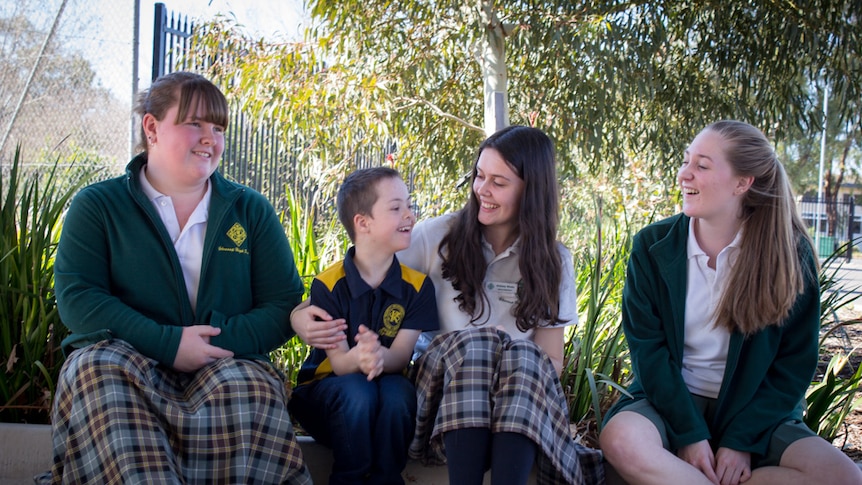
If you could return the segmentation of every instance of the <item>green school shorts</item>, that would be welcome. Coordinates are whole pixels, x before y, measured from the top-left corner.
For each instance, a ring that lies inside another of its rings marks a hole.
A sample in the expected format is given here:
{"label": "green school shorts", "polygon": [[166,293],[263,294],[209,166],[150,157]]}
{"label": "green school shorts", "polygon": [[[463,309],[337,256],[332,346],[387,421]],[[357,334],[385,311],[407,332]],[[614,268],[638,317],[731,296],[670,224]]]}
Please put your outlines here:
{"label": "green school shorts", "polygon": [[[751,469],[766,466],[777,466],[782,455],[789,445],[800,439],[817,435],[801,421],[791,420],[778,425],[772,436],[765,456],[761,456],[752,454],[751,463]],[[646,399],[641,399],[630,404],[618,411],[631,411],[641,415],[651,421],[658,431],[664,448],[670,450],[665,424],[658,412]],[[715,408],[716,400],[696,395],[692,395],[695,404],[707,419],[711,420]]]}

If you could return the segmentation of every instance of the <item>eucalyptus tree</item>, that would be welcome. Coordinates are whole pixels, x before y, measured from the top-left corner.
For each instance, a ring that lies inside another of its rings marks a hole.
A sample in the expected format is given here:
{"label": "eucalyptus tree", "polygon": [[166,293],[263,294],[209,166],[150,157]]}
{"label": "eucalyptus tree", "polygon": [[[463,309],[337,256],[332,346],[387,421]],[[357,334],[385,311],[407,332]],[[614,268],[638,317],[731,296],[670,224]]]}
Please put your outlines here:
{"label": "eucalyptus tree", "polygon": [[[582,188],[585,177],[636,192],[619,198],[638,198],[638,191],[652,179],[672,184],[672,172],[686,143],[710,121],[732,117],[752,122],[780,141],[796,128],[810,131],[819,128],[810,87],[817,82],[826,82],[845,99],[862,99],[862,73],[859,66],[860,51],[859,0],[751,1],[510,0],[506,2],[437,0],[309,0],[313,23],[303,43],[271,45],[259,42],[238,47],[232,60],[214,66],[250,110],[305,128],[304,154],[323,161],[316,171],[350,162],[353,149],[383,137],[395,140],[394,162],[434,182],[433,198],[456,187],[486,132],[489,93],[500,92],[507,122],[536,125],[554,137],[561,159],[564,186]],[[210,52],[228,52],[236,34],[224,26],[210,30]],[[830,115],[845,124],[859,119],[860,112],[849,102]]]}
{"label": "eucalyptus tree", "polygon": [[[835,198],[844,183],[858,183],[862,164],[862,120],[858,116],[842,119],[831,114],[851,106],[857,112],[862,112],[862,100],[848,100],[833,93],[828,99],[825,147],[822,121],[824,117],[822,105],[812,106],[811,119],[821,118],[817,126],[793,126],[778,145],[779,155],[784,162],[796,193],[809,195],[818,193],[818,174],[822,157],[823,167],[823,193],[826,198]],[[823,90],[818,90],[817,95],[823,97]]]}
{"label": "eucalyptus tree", "polygon": [[[862,162],[862,121],[859,116],[843,117],[839,115],[849,107],[851,112],[862,113],[862,99],[845,99],[840,92],[833,92],[820,89],[816,91],[819,97],[827,96],[827,108],[825,114],[822,105],[811,105],[812,119],[821,119],[819,126],[809,126],[793,127],[783,141],[778,144],[779,155],[784,162],[796,194],[815,195],[824,202],[820,206],[810,205],[809,210],[818,209],[825,213],[825,226],[821,228],[822,233],[842,239],[847,235],[843,233],[841,214],[846,212],[847,206],[839,206],[838,202],[845,184],[858,184]],[[862,201],[858,188],[848,191],[855,194],[857,207]],[[826,128],[824,134],[822,122],[825,118]],[[822,177],[822,187],[818,183]],[[854,212],[859,213],[860,209],[856,208]]]}
{"label": "eucalyptus tree", "polygon": [[[590,170],[619,170],[636,157],[658,168],[667,168],[691,135],[710,121],[723,117],[744,118],[781,138],[788,126],[809,123],[807,108],[810,82],[825,77],[851,97],[860,98],[862,82],[859,69],[845,60],[858,55],[861,43],[857,12],[862,12],[859,1],[758,2],[630,1],[471,1],[311,0],[312,15],[322,21],[315,33],[332,38],[340,58],[362,59],[389,78],[396,111],[409,125],[436,119],[475,132],[482,123],[486,94],[481,88],[484,80],[495,75],[507,81],[513,121],[536,124],[552,132],[569,162],[584,161]],[[488,73],[487,44],[505,42],[505,71]],[[429,143],[439,147],[443,141],[432,136]]]}

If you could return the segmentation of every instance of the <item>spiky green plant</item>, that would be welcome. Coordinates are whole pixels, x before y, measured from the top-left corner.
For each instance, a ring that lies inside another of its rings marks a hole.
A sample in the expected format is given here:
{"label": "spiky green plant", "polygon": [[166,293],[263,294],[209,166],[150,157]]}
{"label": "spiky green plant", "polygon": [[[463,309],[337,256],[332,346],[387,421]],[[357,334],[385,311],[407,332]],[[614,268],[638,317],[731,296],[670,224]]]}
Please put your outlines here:
{"label": "spiky green plant", "polygon": [[[315,200],[301,201],[289,189],[286,194],[287,206],[287,213],[281,216],[299,274],[305,286],[305,295],[307,296],[313,278],[344,252],[345,243],[337,239],[336,248],[330,248],[325,244],[321,246],[320,240],[330,240],[324,237],[318,237],[318,233],[335,234],[339,232],[338,221],[332,217],[322,231],[316,230]],[[308,355],[310,348],[297,337],[293,337],[286,344],[272,352],[270,356],[277,367],[283,371],[292,384],[296,384],[296,376],[300,367]]]}
{"label": "spiky green plant", "polygon": [[0,289],[0,364],[3,377],[0,381],[0,422],[47,422],[55,388],[55,381],[64,360],[59,343],[68,333],[59,318],[53,287],[53,266],[63,213],[71,197],[94,176],[94,172],[76,173],[71,182],[59,170],[59,158],[45,174],[25,172],[18,145],[10,170],[0,174],[0,193],[3,197],[0,212],[0,272],[4,279]]}
{"label": "spiky green plant", "polygon": [[[859,354],[860,349],[854,347],[841,349],[832,355],[822,376],[813,382],[806,394],[806,407],[804,421],[811,429],[830,442],[838,437],[849,413],[862,403],[862,398],[857,398],[858,392],[862,391],[862,364],[853,369],[852,357]],[[846,327],[859,324],[862,320],[857,318],[842,320],[838,315],[839,310],[849,307],[860,299],[859,287],[848,287],[841,279],[839,274],[846,260],[844,255],[857,241],[850,241],[837,249],[823,261],[819,276],[821,296],[821,332],[820,343],[821,355],[830,353],[825,344],[829,338],[845,333]]]}
{"label": "spiky green plant", "polygon": [[805,423],[820,436],[831,442],[839,435],[848,414],[862,403],[862,397],[856,397],[857,393],[862,389],[862,365],[856,367],[848,377],[842,377],[838,374],[849,366],[851,354],[836,354],[831,357],[826,370],[821,380],[812,384],[806,395],[807,406],[804,418]]}
{"label": "spiky green plant", "polygon": [[605,230],[602,225],[601,211],[595,219],[595,229],[590,246],[586,247],[578,254],[576,262],[577,274],[579,321],[577,326],[569,327],[568,336],[564,349],[565,361],[561,381],[567,397],[571,422],[578,423],[588,419],[595,422],[596,431],[600,430],[603,411],[616,396],[618,392],[625,392],[622,384],[627,380],[629,372],[628,353],[620,323],[620,305],[626,265],[631,245],[631,235],[626,225],[615,224],[611,230]]}

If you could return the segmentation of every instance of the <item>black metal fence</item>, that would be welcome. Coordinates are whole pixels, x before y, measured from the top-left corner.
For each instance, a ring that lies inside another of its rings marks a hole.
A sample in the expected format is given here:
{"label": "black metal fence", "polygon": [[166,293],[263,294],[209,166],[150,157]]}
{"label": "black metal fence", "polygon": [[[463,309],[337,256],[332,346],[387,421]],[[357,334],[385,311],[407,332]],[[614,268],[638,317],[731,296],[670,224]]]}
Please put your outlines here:
{"label": "black metal fence", "polygon": [[152,81],[165,74],[187,68],[182,63],[181,53],[187,51],[195,25],[187,17],[171,13],[169,19],[167,7],[162,3],[156,3],[154,9],[153,61],[152,70]]}
{"label": "black metal fence", "polygon": [[853,247],[860,243],[859,239],[862,234],[862,216],[857,214],[854,196],[848,196],[837,199],[820,199],[815,196],[805,196],[797,203],[801,215],[816,243],[819,243],[818,254],[821,258],[829,256],[836,250],[851,241],[855,241],[852,245],[848,245],[844,255],[848,260],[852,258]]}
{"label": "black metal fence", "polygon": [[[225,149],[219,169],[226,177],[248,186],[264,194],[273,204],[278,211],[286,209],[285,187],[294,187],[295,181],[292,176],[295,166],[295,157],[290,157],[290,150],[286,150],[275,130],[268,125],[251,123],[241,111],[232,106],[225,143]],[[190,65],[184,54],[189,47],[195,26],[187,17],[168,11],[164,3],[155,3],[152,79],[180,70],[195,70],[195,66]]]}
{"label": "black metal fence", "polygon": [[[298,142],[291,145],[283,143],[283,133],[265,123],[251,123],[239,109],[231,105],[231,111],[225,149],[219,169],[226,177],[255,189],[267,197],[279,212],[285,210],[287,205],[285,190],[289,189],[303,200],[308,202],[314,199],[315,187],[307,187],[295,177],[297,165],[297,155],[302,149]],[[170,13],[163,3],[155,3],[152,79],[179,70],[195,70],[201,66],[192,66],[184,54],[189,47],[195,26],[186,16]],[[367,148],[356,152],[353,162],[356,169],[380,165],[385,161],[387,154],[395,152],[397,148],[393,141],[386,141],[376,148]],[[412,191],[414,187],[414,175],[404,174],[408,189]]]}

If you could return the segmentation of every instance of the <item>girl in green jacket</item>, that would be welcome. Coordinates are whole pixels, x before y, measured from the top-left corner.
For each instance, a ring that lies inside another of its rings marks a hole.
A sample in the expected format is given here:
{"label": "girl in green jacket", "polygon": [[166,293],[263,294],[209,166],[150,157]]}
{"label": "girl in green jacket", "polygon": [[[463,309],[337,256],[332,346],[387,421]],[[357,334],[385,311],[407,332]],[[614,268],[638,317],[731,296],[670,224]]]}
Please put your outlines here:
{"label": "girl in green jacket", "polygon": [[623,397],[610,412],[599,440],[606,458],[629,484],[780,484],[805,483],[862,484],[862,472],[845,455],[807,428],[801,421],[805,394],[818,362],[819,288],[813,245],[798,214],[786,174],[766,137],[753,126],[737,121],[720,121],[705,128],[689,145],[678,173],[683,213],[645,227],[634,239],[623,298],[623,326],[631,352],[634,380],[629,389],[632,397]]}
{"label": "girl in green jacket", "polygon": [[53,411],[53,468],[38,480],[42,483],[276,483],[307,484],[311,481],[295,439],[287,410],[283,377],[270,364],[266,355],[292,337],[289,314],[304,293],[284,231],[271,204],[260,193],[226,180],[216,171],[224,150],[229,108],[224,96],[210,81],[194,73],[176,72],[158,79],[138,99],[136,110],[141,117],[141,153],[130,162],[124,175],[86,187],[75,197],[66,216],[55,264],[55,286],[60,316],[72,333],[63,346],[69,354],[60,375]]}

